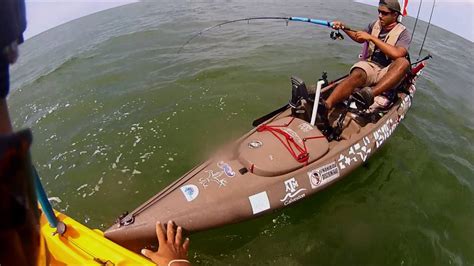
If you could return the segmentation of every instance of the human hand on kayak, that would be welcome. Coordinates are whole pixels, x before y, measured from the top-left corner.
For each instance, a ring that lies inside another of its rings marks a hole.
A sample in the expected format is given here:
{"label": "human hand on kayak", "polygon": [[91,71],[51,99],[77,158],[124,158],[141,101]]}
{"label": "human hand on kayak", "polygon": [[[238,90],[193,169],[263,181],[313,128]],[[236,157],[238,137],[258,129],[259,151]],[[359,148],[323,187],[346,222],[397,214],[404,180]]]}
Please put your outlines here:
{"label": "human hand on kayak", "polygon": [[146,249],[142,249],[141,252],[144,256],[150,259],[155,263],[160,266],[164,265],[181,266],[188,266],[191,264],[187,259],[187,255],[190,241],[187,237],[183,242],[182,233],[182,228],[178,225],[177,230],[175,225],[172,221],[168,221],[167,227],[166,234],[160,222],[156,222],[156,232],[159,244],[158,251],[154,252],[150,250]]}

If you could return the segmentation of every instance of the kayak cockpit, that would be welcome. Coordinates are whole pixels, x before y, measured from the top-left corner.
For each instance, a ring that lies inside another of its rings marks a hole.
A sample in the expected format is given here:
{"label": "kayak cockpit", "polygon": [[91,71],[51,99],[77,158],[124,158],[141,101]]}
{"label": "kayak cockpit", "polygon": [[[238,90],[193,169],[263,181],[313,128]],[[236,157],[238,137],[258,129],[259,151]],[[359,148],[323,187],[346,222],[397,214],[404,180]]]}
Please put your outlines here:
{"label": "kayak cockpit", "polygon": [[255,132],[254,132],[241,142],[238,152],[239,161],[251,172],[260,176],[277,176],[291,172],[317,160],[327,153],[329,149],[329,143],[320,130],[303,120],[295,117],[285,117],[259,126]]}

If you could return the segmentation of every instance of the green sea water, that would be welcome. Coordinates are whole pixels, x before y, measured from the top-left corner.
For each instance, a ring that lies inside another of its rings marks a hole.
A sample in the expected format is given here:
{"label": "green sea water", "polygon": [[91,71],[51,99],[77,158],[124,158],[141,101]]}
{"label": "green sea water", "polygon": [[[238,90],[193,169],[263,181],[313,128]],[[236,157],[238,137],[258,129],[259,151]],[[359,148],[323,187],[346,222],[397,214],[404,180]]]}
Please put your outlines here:
{"label": "green sea water", "polygon": [[[330,20],[344,20],[354,28],[363,28],[377,16],[376,8],[348,1],[319,1],[266,1],[255,3],[248,1],[147,1],[111,9],[70,22],[29,39],[22,45],[20,61],[12,68],[12,91],[8,100],[15,129],[30,127],[34,134],[32,156],[49,196],[59,198],[54,207],[91,227],[106,229],[124,211],[133,209],[203,160],[221,143],[250,131],[252,121],[286,103],[290,96],[289,75],[296,75],[313,84],[323,71],[328,71],[330,79],[344,75],[357,58],[361,46],[349,40],[334,41],[329,38],[329,29],[304,23],[273,21],[228,24],[195,39],[177,55],[178,48],[195,32],[226,20],[257,16],[299,16]],[[193,263],[207,265],[474,265],[474,112],[473,43],[432,25],[422,55],[434,55],[417,84],[417,91],[412,108],[385,146],[362,167],[340,182],[320,193],[289,207],[250,221],[192,235],[190,258]],[[427,23],[419,22],[410,53],[416,59]],[[407,18],[403,22],[412,30],[415,19]]]}

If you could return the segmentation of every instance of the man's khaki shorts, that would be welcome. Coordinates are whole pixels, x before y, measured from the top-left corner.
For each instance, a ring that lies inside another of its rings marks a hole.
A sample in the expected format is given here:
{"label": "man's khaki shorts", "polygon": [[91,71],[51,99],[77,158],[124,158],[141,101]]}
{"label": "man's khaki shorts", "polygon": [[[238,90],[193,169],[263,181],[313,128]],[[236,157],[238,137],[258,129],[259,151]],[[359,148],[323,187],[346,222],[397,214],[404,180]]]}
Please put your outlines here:
{"label": "man's khaki shorts", "polygon": [[360,68],[366,72],[367,76],[367,80],[365,84],[364,83],[364,87],[371,86],[372,86],[379,82],[382,77],[386,74],[390,65],[384,68],[381,67],[377,64],[370,62],[364,61],[360,61],[358,62],[352,66],[351,71],[351,73],[354,68]]}

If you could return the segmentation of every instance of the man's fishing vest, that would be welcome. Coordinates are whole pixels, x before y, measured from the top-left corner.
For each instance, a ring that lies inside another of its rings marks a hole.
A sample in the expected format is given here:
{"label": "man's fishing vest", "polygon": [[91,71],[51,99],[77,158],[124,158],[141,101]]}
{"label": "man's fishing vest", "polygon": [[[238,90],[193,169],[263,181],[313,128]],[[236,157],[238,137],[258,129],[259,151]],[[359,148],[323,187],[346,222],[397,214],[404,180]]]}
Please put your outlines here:
{"label": "man's fishing vest", "polygon": [[[396,43],[398,39],[401,34],[406,28],[405,26],[400,23],[397,23],[397,24],[393,29],[388,32],[383,40],[384,42],[393,46],[395,46]],[[367,61],[372,61],[380,64],[384,66],[387,66],[375,58],[373,58],[376,46],[373,42],[369,42],[367,54]],[[377,38],[379,38],[382,28],[379,20],[377,20],[374,24],[372,28],[371,35]],[[392,60],[389,58],[378,49],[378,53],[382,54],[377,56],[379,56],[383,55],[390,64]]]}

